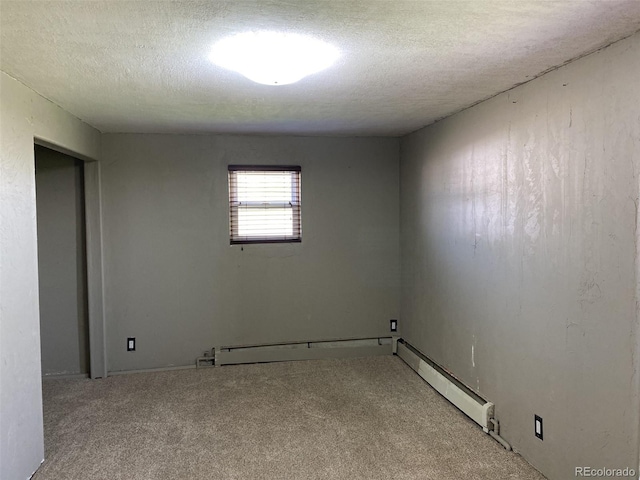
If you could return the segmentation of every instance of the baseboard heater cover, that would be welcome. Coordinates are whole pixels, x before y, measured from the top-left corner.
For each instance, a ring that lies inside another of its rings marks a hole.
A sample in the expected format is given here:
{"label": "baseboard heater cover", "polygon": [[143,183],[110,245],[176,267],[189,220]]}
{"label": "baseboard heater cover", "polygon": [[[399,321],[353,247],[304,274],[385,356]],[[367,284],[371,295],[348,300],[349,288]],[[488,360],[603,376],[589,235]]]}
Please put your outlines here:
{"label": "baseboard heater cover", "polygon": [[452,377],[401,338],[397,345],[397,355],[430,385],[450,402],[475,422],[482,427],[483,431],[493,437],[507,449],[511,449],[510,445],[499,436],[499,424],[495,418],[495,407],[493,403],[484,400],[456,379]]}

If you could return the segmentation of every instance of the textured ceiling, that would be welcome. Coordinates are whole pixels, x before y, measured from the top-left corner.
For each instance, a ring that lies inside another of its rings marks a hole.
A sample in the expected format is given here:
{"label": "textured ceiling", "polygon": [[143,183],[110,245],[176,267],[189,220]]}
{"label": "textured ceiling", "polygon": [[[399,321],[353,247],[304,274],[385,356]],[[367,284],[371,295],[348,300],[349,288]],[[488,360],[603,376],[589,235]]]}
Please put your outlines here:
{"label": "textured ceiling", "polygon": [[[375,0],[92,1],[0,1],[0,69],[103,132],[208,132],[364,135],[398,135],[407,133],[523,82],[551,68],[640,30],[640,0],[435,1]],[[336,45],[342,54],[335,66],[292,85],[275,87],[255,84],[238,74],[212,65],[207,58],[212,44],[229,34],[260,29],[307,33]]]}

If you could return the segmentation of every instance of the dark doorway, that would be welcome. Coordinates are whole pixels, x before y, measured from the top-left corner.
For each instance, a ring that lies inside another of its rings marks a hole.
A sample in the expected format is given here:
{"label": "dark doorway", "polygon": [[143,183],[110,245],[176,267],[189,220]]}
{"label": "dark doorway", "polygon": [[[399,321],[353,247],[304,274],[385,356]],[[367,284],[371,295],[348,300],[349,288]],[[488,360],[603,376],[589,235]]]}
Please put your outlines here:
{"label": "dark doorway", "polygon": [[90,368],[87,287],[87,268],[84,181],[84,162],[75,158],[41,146],[35,145],[39,288],[42,375],[47,376],[88,374]]}

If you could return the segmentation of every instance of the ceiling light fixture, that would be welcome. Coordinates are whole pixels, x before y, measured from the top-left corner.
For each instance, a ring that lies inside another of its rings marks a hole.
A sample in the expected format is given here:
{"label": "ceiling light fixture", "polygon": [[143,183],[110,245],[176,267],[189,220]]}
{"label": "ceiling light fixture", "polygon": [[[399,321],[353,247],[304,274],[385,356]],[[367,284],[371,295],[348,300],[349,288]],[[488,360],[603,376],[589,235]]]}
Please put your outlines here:
{"label": "ceiling light fixture", "polygon": [[224,68],[238,72],[254,82],[267,85],[285,85],[294,83],[307,76],[325,69],[332,65],[339,56],[338,50],[334,47],[313,37],[298,34],[267,31],[241,33],[222,39],[213,46],[209,59],[215,64]]}

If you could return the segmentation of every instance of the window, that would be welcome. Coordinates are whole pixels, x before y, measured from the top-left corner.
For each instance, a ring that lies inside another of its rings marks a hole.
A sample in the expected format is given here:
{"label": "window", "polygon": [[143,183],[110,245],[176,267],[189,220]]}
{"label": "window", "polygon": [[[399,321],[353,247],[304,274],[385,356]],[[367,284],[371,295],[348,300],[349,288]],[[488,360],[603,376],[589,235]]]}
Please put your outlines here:
{"label": "window", "polygon": [[253,166],[229,165],[230,244],[301,242],[301,197],[300,186],[301,168],[297,166]]}

